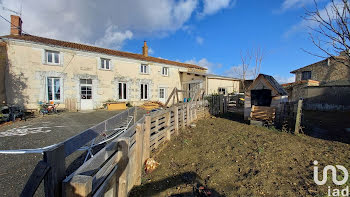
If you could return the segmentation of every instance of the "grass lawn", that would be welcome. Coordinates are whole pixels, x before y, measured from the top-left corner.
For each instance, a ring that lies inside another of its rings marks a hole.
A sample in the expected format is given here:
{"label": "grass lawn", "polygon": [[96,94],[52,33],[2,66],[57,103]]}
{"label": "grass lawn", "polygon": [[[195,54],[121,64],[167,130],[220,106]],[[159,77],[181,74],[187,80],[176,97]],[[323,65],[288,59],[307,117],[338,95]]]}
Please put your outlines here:
{"label": "grass lawn", "polygon": [[317,160],[320,173],[326,165],[342,165],[350,170],[350,145],[338,142],[328,141],[303,135],[295,135],[261,127],[248,125],[223,118],[210,118],[197,121],[196,128],[181,130],[179,136],[174,138],[155,156],[155,160],[159,162],[160,166],[150,174],[142,176],[142,185],[134,188],[130,196],[193,196],[193,185],[200,183],[213,191],[211,196],[327,196],[327,186],[341,189],[346,186],[337,186],[332,183],[330,174],[326,185],[320,186],[315,184],[313,178],[314,160]]}

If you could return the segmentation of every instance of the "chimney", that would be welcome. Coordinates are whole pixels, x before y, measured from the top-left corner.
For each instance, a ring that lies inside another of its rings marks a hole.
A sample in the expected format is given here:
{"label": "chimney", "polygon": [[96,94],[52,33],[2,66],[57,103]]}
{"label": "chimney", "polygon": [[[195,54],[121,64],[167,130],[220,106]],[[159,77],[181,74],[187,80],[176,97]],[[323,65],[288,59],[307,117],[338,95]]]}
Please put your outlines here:
{"label": "chimney", "polygon": [[148,57],[148,48],[147,43],[148,42],[144,41],[143,52],[143,56]]}
{"label": "chimney", "polygon": [[21,35],[22,31],[22,21],[20,17],[15,15],[11,15],[11,29],[10,34],[13,35]]}

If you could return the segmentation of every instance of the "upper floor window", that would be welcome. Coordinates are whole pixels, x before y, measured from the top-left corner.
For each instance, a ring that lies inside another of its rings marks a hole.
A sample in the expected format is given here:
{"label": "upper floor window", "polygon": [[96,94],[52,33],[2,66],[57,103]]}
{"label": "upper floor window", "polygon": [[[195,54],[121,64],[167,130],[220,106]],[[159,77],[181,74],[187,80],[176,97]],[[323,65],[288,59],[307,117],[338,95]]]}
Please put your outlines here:
{"label": "upper floor window", "polygon": [[111,68],[110,59],[101,58],[101,62],[100,66],[102,66],[99,68],[106,70],[110,70]]}
{"label": "upper floor window", "polygon": [[311,79],[311,71],[303,71],[302,74],[301,80],[306,80]]}
{"label": "upper floor window", "polygon": [[162,67],[162,75],[164,76],[168,76],[169,74],[169,68],[167,67]]}
{"label": "upper floor window", "polygon": [[145,64],[141,64],[140,68],[140,72],[143,74],[149,74],[149,65]]}
{"label": "upper floor window", "polygon": [[44,59],[46,59],[46,63],[48,64],[52,64],[59,65],[60,63],[60,53],[56,51],[45,51],[46,58]]}

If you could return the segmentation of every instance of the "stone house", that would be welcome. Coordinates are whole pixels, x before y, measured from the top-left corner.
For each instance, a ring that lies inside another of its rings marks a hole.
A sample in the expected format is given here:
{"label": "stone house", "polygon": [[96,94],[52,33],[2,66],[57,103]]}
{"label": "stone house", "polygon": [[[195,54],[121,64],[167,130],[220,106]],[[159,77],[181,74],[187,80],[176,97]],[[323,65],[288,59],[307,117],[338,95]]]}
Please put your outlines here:
{"label": "stone house", "polygon": [[240,79],[233,78],[229,77],[222,76],[210,74],[208,74],[206,78],[206,88],[207,86],[206,93],[209,94],[222,94],[227,95],[230,93],[239,93],[240,85]]}
{"label": "stone house", "polygon": [[296,101],[300,99],[304,99],[304,109],[317,110],[341,110],[349,108],[350,110],[350,64],[349,60],[345,54],[340,54],[339,56],[331,57],[307,66],[306,66],[290,72],[295,75],[295,82],[291,83],[283,84],[283,86],[288,93],[290,101]]}
{"label": "stone house", "polygon": [[146,101],[159,101],[165,103],[168,96],[174,88],[189,90],[196,87],[206,88],[206,68],[194,65],[148,56],[148,47],[145,41],[142,54],[136,54],[70,42],[45,38],[31,35],[23,34],[21,30],[22,21],[20,17],[11,15],[11,35],[0,36],[0,100],[9,104],[17,104],[29,109],[37,109],[40,102],[57,102],[61,108],[65,108],[68,102],[74,102],[77,110],[86,110],[99,108],[107,101],[129,102],[134,105],[139,105]]}

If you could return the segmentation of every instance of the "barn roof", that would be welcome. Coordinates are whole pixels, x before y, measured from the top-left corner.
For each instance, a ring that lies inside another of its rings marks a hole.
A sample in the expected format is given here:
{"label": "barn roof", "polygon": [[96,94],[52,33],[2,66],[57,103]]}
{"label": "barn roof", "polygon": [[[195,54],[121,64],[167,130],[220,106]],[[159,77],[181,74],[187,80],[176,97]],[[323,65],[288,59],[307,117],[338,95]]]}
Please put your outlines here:
{"label": "barn roof", "polygon": [[251,90],[256,84],[259,79],[265,80],[265,81],[270,87],[272,89],[278,94],[281,96],[289,95],[288,94],[285,90],[272,76],[264,74],[259,74],[259,75],[254,81],[248,89],[249,90]]}

